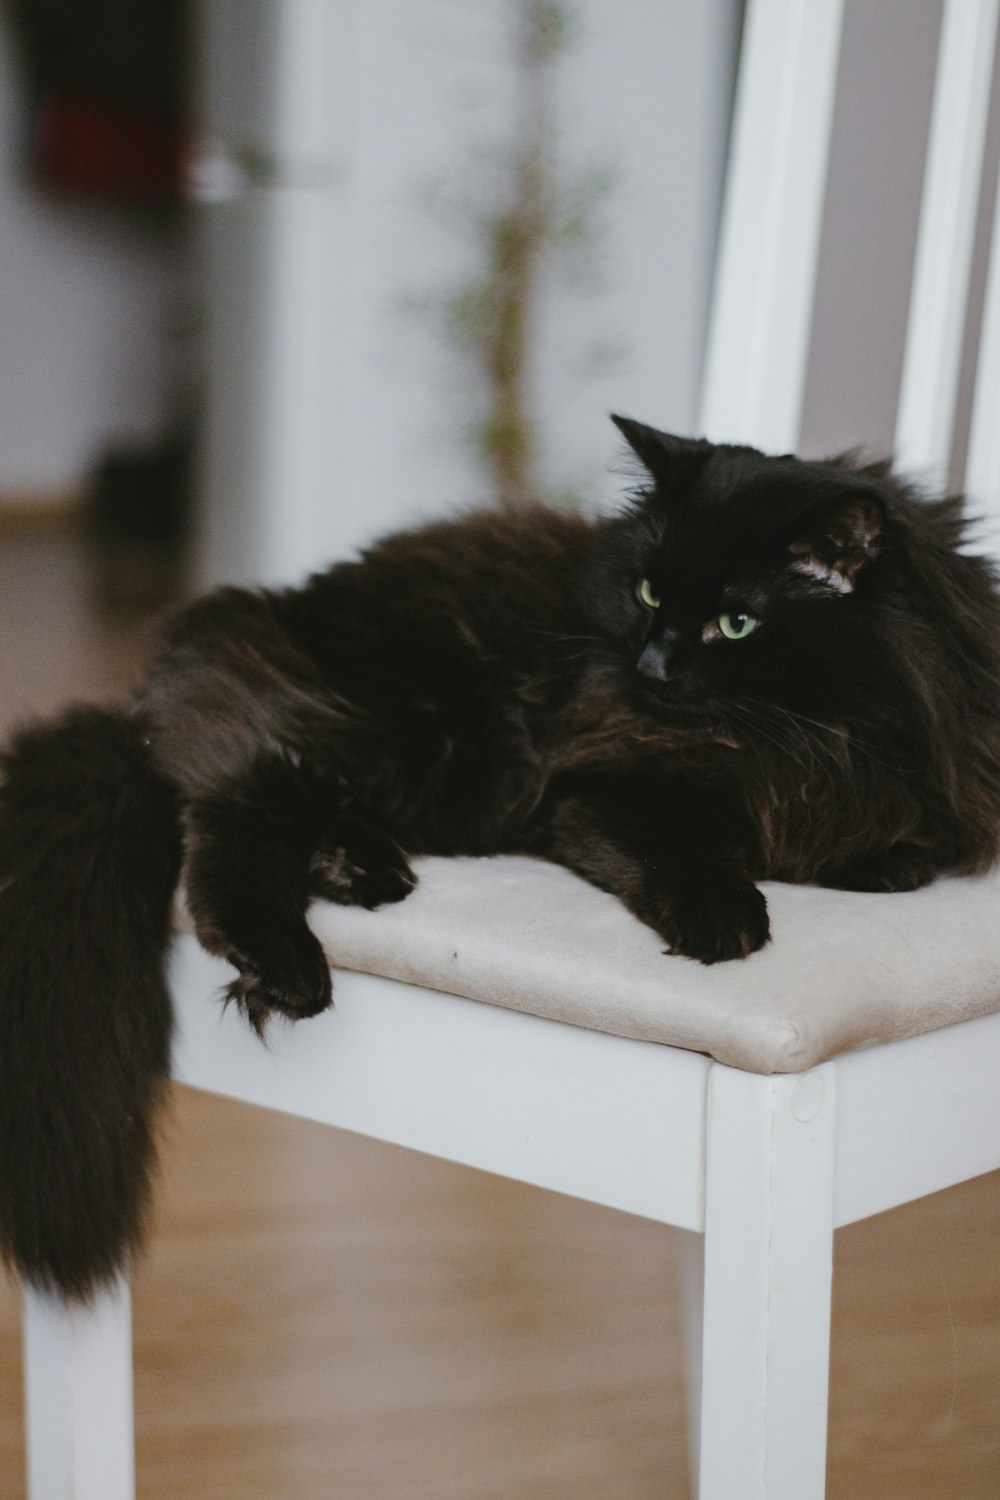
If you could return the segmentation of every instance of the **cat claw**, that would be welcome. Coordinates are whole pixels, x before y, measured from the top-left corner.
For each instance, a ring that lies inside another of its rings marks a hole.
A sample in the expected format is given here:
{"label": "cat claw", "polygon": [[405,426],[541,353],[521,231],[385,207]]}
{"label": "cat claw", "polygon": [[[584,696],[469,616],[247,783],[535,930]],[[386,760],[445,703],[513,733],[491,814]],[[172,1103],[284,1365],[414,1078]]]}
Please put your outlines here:
{"label": "cat claw", "polygon": [[264,1041],[267,1022],[277,1014],[291,1020],[302,1020],[318,1014],[332,1006],[332,980],[325,956],[310,980],[301,979],[298,983],[282,982],[267,978],[255,971],[244,970],[224,988],[224,1005],[235,1004],[257,1036]]}

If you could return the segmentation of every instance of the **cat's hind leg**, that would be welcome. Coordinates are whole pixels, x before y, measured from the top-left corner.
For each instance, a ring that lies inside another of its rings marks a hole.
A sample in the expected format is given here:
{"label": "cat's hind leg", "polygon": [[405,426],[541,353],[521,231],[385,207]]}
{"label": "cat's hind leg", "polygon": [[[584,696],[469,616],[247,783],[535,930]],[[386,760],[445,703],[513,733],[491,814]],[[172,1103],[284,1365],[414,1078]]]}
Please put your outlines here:
{"label": "cat's hind leg", "polygon": [[331,981],[328,963],[305,918],[312,895],[373,907],[404,897],[415,881],[404,856],[392,839],[342,811],[341,801],[354,776],[364,777],[380,743],[380,727],[338,694],[304,645],[277,615],[273,596],[227,588],[187,608],[170,626],[143,695],[141,710],[156,760],[183,798],[187,902],[202,945],[231,962],[239,972],[227,990],[259,1033],[273,1012],[297,1019],[318,1013],[331,1003]]}
{"label": "cat's hind leg", "polygon": [[332,989],[328,960],[305,919],[312,896],[371,909],[406,898],[417,882],[404,853],[394,839],[358,818],[331,810],[319,784],[287,760],[276,759],[258,763],[236,797],[231,793],[189,804],[185,816],[187,855],[185,882],[187,901],[200,942],[237,968],[237,976],[227,987],[227,998],[236,1002],[259,1035],[272,1013],[298,1019],[319,1013],[331,1003]]}
{"label": "cat's hind leg", "polygon": [[295,1018],[316,1014],[331,1002],[330,968],[304,917],[310,896],[310,867],[323,812],[316,779],[303,768],[303,756],[339,752],[348,757],[357,739],[357,718],[336,694],[311,655],[278,617],[272,596],[225,588],[187,608],[169,625],[140,701],[141,718],[157,764],[180,794],[183,806],[186,896],[198,938],[208,950],[227,959],[239,972],[227,990],[259,1033],[272,1012]]}
{"label": "cat's hind leg", "polygon": [[199,941],[234,966],[238,975],[227,987],[227,998],[236,1002],[259,1035],[272,1013],[296,1019],[315,1015],[331,1004],[332,988],[328,961],[305,919],[311,892],[311,863],[316,840],[317,810],[314,798],[294,767],[276,759],[258,764],[239,791],[191,802],[185,810],[186,861],[184,882],[187,902]]}

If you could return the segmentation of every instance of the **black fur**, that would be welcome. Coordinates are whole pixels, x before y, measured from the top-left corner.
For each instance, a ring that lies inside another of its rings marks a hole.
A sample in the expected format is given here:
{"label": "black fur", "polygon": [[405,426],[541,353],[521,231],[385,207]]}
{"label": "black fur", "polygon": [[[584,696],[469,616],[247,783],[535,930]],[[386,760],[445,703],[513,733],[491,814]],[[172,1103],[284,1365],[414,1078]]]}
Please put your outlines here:
{"label": "black fur", "polygon": [[411,855],[526,852],[558,860],[619,897],[676,952],[709,963],[744,957],[768,942],[768,913],[756,882],[768,877],[886,891],[913,888],[942,870],[980,871],[996,858],[1000,825],[1000,608],[990,565],[962,552],[959,503],[924,501],[881,466],[845,459],[820,464],[679,438],[617,418],[648,477],[622,516],[599,522],[543,509],[474,515],[391,538],[292,591],[221,591],[182,612],[168,628],[133,717],[83,710],[14,744],[0,826],[5,887],[0,892],[0,1013],[6,1036],[0,1075],[0,1234],[7,1259],[41,1284],[83,1294],[122,1263],[135,1243],[148,1179],[150,1113],[167,1066],[168,1010],[160,974],[181,833],[188,900],[201,941],[236,967],[229,993],[259,1032],[271,1015],[312,1016],[330,1003],[330,969],[305,920],[313,896],[372,907],[404,898],[414,883]]}
{"label": "black fur", "polygon": [[80,1297],[121,1268],[141,1234],[154,1155],[153,1122],[169,1063],[171,1008],[161,968],[180,860],[174,792],[157,774],[126,715],[79,707],[55,724],[22,732],[5,758],[6,783],[0,797],[0,1249],[41,1288]]}

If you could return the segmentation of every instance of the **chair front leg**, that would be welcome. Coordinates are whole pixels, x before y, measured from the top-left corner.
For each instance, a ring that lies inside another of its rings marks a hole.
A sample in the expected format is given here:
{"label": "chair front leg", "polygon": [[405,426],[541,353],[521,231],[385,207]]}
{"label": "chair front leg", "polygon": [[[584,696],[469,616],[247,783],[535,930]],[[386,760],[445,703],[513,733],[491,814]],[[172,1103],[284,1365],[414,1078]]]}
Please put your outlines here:
{"label": "chair front leg", "polygon": [[698,1500],[823,1500],[825,1480],[832,1266],[836,1066],[827,1064],[802,1075],[766,1077],[715,1065],[709,1079],[700,1418],[697,1469]]}
{"label": "chair front leg", "polygon": [[87,1304],[70,1304],[26,1288],[24,1328],[28,1483],[29,1500],[135,1500],[130,1291],[123,1280]]}

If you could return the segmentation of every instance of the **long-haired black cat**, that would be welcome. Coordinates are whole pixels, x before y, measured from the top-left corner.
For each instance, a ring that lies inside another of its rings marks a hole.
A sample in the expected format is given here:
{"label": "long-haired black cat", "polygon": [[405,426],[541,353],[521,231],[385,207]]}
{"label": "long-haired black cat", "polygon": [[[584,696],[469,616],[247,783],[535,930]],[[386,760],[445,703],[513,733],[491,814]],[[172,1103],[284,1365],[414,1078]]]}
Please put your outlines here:
{"label": "long-haired black cat", "polygon": [[995,860],[1000,832],[1000,608],[990,565],[961,551],[960,503],[923,501],[881,465],[808,462],[668,435],[616,418],[649,478],[618,518],[597,521],[539,508],[513,515],[486,511],[391,538],[292,591],[217,591],[173,620],[138,702],[127,712],[84,707],[19,735],[7,756],[0,819],[0,1249],[33,1284],[82,1297],[123,1266],[140,1235],[153,1152],[153,1118],[168,1069],[171,1015],[162,969],[180,866],[199,939],[236,968],[229,993],[259,1032],[273,1014],[299,1019],[322,1011],[331,1001],[330,969],[304,915],[311,897],[373,907],[405,898],[414,883],[411,855],[528,852],[563,863],[617,896],[675,952],[705,963],[744,958],[769,941],[764,877],[891,892],[920,886],[939,871],[978,872]]}

